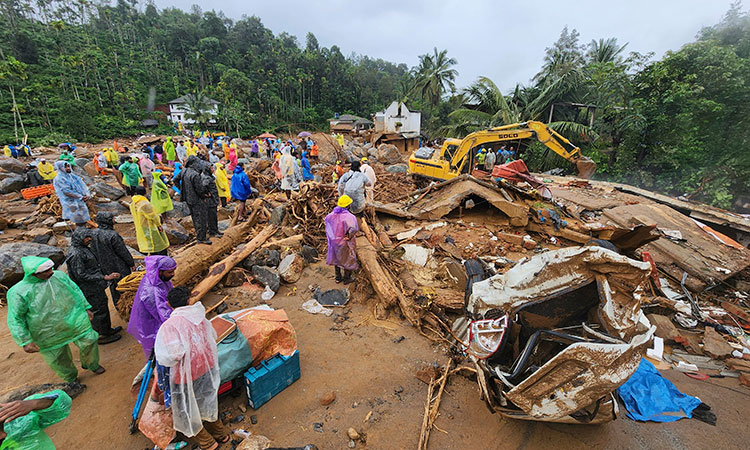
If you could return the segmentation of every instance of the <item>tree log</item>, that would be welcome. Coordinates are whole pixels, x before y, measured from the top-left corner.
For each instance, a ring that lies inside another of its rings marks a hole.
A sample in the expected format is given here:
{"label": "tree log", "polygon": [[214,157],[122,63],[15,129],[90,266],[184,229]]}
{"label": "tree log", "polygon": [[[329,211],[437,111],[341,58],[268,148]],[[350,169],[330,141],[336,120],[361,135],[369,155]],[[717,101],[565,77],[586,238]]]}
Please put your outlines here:
{"label": "tree log", "polygon": [[360,262],[382,304],[387,307],[392,306],[398,303],[403,314],[412,325],[418,328],[420,327],[420,316],[415,304],[407,298],[395,284],[389,273],[385,271],[379,263],[375,249],[365,236],[360,236],[356,238],[357,248],[357,255]]}
{"label": "tree log", "polygon": [[215,286],[234,266],[242,261],[269,239],[278,229],[277,225],[269,224],[247,244],[237,249],[227,257],[215,264],[210,268],[208,273],[194,288],[190,296],[189,303],[194,304],[207,294],[209,290]]}
{"label": "tree log", "polygon": [[[247,236],[254,224],[257,211],[263,206],[258,206],[253,205],[254,210],[249,220],[237,226],[228,228],[224,233],[223,238],[214,238],[211,245],[205,245],[197,244],[183,248],[178,252],[172,255],[177,263],[177,267],[175,275],[172,281],[174,286],[182,285],[188,282],[195,276],[205,270],[218,259],[223,255],[247,239]],[[262,205],[262,202],[256,204]]]}

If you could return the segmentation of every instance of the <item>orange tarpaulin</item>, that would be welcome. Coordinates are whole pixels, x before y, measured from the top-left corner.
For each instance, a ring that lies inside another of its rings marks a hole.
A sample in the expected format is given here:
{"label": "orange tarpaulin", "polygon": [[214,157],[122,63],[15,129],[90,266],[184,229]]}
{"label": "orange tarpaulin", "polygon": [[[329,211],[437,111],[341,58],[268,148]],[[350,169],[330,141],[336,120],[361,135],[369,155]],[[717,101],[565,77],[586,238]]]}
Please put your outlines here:
{"label": "orange tarpaulin", "polygon": [[297,349],[297,343],[296,332],[289,322],[288,317],[284,310],[267,311],[263,310],[252,310],[235,317],[238,328],[248,341],[252,353],[254,366],[278,353],[290,357]]}

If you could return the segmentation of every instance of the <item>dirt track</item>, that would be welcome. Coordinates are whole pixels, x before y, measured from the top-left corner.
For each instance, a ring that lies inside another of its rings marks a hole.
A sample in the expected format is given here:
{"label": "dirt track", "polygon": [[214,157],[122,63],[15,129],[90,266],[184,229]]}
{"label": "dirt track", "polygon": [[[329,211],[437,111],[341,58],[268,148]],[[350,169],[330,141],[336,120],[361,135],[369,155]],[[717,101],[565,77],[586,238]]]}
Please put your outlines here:
{"label": "dirt track", "polygon": [[[299,295],[287,296],[291,289],[285,285],[270,303],[272,307],[285,309],[297,331],[303,377],[256,412],[249,410],[243,423],[235,425],[268,437],[277,447],[294,447],[314,442],[321,450],[347,448],[346,429],[353,427],[366,436],[366,444],[358,443],[356,448],[388,449],[415,448],[418,440],[427,387],[413,375],[424,364],[446,361],[445,347],[431,343],[404,322],[393,319],[378,326],[366,321],[371,317],[371,304],[356,304],[335,311],[348,319],[311,315],[298,307],[307,297],[308,284],[319,283],[325,288],[334,286],[331,268],[319,264],[306,270],[303,279],[297,283]],[[617,421],[601,426],[576,426],[505,420],[490,413],[479,399],[475,383],[461,376],[452,377],[444,395],[437,426],[448,433],[433,430],[430,441],[431,449],[549,448],[566,449],[594,448],[639,449],[743,448],[749,436],[745,420],[750,414],[750,389],[739,387],[734,379],[693,380],[675,371],[665,371],[682,391],[698,396],[713,408],[718,418],[717,428],[695,420],[683,420],[672,424],[636,423],[621,415]],[[139,434],[130,436],[127,432],[133,401],[128,390],[132,379],[144,361],[140,347],[127,333],[121,341],[101,348],[102,362],[108,371],[100,376],[81,372],[81,379],[89,388],[74,401],[70,417],[48,430],[58,449],[86,448],[137,449],[150,448],[149,441]],[[5,324],[6,309],[1,309],[0,317],[3,324],[0,336],[0,371],[3,375],[0,393],[21,386],[58,381],[39,356],[26,354],[12,342]],[[235,292],[232,298],[244,305],[256,304],[239,287],[224,292]],[[237,416],[240,399],[229,398],[221,402],[221,410],[229,410]],[[336,391],[336,401],[327,407],[320,406],[319,397],[329,391]],[[323,423],[323,433],[312,430],[315,422]],[[257,415],[258,425],[250,425],[250,414]],[[372,414],[368,423],[363,421],[371,410]],[[399,344],[393,340],[405,336]]]}

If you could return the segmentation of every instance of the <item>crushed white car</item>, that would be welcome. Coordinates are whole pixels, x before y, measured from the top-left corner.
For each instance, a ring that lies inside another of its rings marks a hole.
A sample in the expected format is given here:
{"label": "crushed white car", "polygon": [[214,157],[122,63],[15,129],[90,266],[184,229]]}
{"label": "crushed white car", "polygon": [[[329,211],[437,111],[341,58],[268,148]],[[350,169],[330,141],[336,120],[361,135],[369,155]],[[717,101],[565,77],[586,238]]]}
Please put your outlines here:
{"label": "crushed white car", "polygon": [[641,312],[642,290],[651,270],[649,263],[634,260],[602,247],[588,246],[549,251],[521,261],[505,273],[473,284],[467,307],[467,316],[454,322],[454,332],[475,364],[482,396],[492,410],[510,418],[567,423],[604,423],[616,418],[617,405],[612,393],[635,372],[655,330]]}

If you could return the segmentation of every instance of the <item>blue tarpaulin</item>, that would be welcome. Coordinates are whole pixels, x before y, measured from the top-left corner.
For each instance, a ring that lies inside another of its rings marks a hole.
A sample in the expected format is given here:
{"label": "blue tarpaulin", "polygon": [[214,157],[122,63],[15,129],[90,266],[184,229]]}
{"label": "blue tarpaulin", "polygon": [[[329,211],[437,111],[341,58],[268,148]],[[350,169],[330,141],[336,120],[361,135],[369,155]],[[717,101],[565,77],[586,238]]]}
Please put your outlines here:
{"label": "blue tarpaulin", "polygon": [[618,388],[618,393],[624,403],[629,418],[639,421],[672,422],[686,417],[691,419],[693,410],[702,403],[700,399],[681,393],[670,381],[663,377],[649,361],[642,359],[637,370],[625,384]]}

